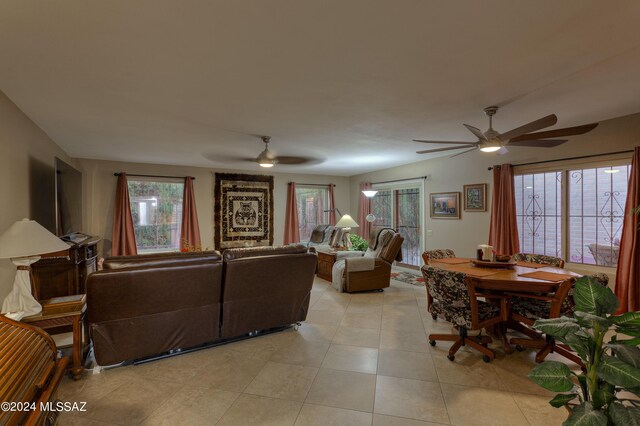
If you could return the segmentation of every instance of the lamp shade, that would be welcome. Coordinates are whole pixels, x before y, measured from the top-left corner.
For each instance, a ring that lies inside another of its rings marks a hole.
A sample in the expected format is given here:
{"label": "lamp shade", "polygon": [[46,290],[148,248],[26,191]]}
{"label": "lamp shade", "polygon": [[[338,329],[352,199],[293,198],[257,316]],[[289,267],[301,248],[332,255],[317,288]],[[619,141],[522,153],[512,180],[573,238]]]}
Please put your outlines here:
{"label": "lamp shade", "polygon": [[351,216],[347,214],[344,214],[336,224],[335,227],[338,228],[344,228],[359,227],[359,226]]}
{"label": "lamp shade", "polygon": [[0,236],[0,259],[34,256],[42,254],[56,252],[69,249],[69,245],[64,242],[35,221],[27,219],[23,219],[14,223],[11,227]]}

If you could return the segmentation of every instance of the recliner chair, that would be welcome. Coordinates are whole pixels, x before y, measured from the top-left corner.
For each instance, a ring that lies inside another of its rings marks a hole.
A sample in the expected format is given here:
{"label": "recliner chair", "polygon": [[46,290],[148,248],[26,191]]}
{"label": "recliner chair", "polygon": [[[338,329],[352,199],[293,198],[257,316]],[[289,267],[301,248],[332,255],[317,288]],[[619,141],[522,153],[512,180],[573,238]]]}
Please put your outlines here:
{"label": "recliner chair", "polygon": [[350,257],[339,261],[334,264],[334,280],[341,279],[343,283],[334,283],[334,287],[339,287],[348,292],[356,292],[374,290],[381,290],[390,286],[391,268],[394,261],[402,261],[401,249],[404,238],[392,228],[372,229],[369,247],[363,256],[357,257]]}

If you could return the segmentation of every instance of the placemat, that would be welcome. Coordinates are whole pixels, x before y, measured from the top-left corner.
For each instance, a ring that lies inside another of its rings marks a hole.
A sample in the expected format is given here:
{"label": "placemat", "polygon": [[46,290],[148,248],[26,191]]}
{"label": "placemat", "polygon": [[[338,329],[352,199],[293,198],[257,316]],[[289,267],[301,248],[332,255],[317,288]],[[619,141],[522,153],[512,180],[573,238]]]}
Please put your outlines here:
{"label": "placemat", "polygon": [[531,262],[523,261],[517,261],[515,265],[525,267],[537,269],[547,267],[551,265],[549,265]]}
{"label": "placemat", "polygon": [[435,262],[449,264],[461,264],[470,263],[470,259],[458,258],[443,258],[441,259],[432,259],[429,261]]}
{"label": "placemat", "polygon": [[573,277],[573,275],[541,271],[531,272],[527,273],[519,274],[519,276],[547,281],[555,282],[564,281]]}
{"label": "placemat", "polygon": [[483,277],[495,274],[499,272],[498,270],[490,270],[479,268],[474,267],[458,266],[453,266],[446,269],[456,272],[460,272],[470,276],[477,277]]}

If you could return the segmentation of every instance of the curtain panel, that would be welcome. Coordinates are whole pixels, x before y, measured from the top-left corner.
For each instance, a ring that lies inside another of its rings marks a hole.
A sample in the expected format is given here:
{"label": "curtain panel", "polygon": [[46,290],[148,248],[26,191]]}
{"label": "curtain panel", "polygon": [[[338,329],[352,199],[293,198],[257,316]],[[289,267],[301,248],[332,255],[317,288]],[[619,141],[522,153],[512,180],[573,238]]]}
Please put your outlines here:
{"label": "curtain panel", "polygon": [[519,252],[519,240],[516,216],[515,196],[514,185],[514,172],[511,164],[505,164],[493,167],[493,190],[489,240],[489,245],[493,246],[496,253],[502,255],[512,255]]}
{"label": "curtain panel", "polygon": [[299,222],[298,217],[296,195],[296,185],[294,182],[290,182],[288,186],[286,210],[285,211],[285,222],[284,243],[285,245],[295,243],[299,243],[300,241]]}
{"label": "curtain panel", "polygon": [[363,239],[367,240],[369,239],[372,226],[372,224],[366,220],[366,216],[371,213],[372,207],[372,203],[373,199],[365,196],[362,191],[366,190],[370,190],[372,187],[372,183],[364,182],[360,183],[359,190],[360,188],[359,197],[359,205],[358,222],[360,225],[358,232]]}
{"label": "curtain panel", "polygon": [[201,250],[201,239],[196,204],[192,177],[185,177],[183,197],[180,249],[182,251],[189,251],[190,249]]}
{"label": "curtain panel", "polygon": [[137,255],[137,251],[133,221],[131,211],[128,187],[126,175],[123,171],[118,177],[116,192],[112,234],[112,247],[111,256]]}
{"label": "curtain panel", "polygon": [[616,275],[615,292],[620,302],[618,313],[621,313],[640,310],[640,216],[640,212],[635,213],[632,211],[640,205],[640,146],[634,149],[629,180],[624,219]]}

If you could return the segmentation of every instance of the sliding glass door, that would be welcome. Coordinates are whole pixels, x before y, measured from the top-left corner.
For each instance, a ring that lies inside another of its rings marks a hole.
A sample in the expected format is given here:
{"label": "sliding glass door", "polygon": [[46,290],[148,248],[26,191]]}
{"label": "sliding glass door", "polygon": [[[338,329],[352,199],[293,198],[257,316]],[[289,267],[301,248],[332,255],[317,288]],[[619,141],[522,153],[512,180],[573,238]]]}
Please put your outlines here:
{"label": "sliding glass door", "polygon": [[374,186],[378,191],[373,200],[372,212],[377,217],[374,223],[376,227],[390,227],[396,229],[404,238],[402,250],[404,264],[419,266],[421,254],[423,250],[422,224],[423,188],[422,181],[414,183],[406,183],[394,186]]}

